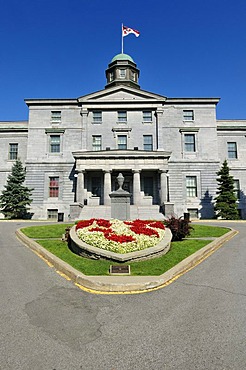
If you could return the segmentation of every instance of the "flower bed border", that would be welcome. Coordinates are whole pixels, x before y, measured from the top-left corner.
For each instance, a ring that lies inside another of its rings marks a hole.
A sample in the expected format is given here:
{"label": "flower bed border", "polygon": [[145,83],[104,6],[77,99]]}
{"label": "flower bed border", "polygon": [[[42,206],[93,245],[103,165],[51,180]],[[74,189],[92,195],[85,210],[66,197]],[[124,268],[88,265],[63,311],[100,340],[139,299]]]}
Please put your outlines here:
{"label": "flower bed border", "polygon": [[154,258],[161,255],[165,254],[169,251],[172,237],[171,231],[167,228],[165,229],[165,233],[164,237],[158,244],[153,247],[150,247],[140,251],[125,253],[127,254],[121,254],[101,249],[90,245],[86,243],[79,239],[76,233],[76,226],[73,226],[70,231],[70,239],[71,237],[70,245],[70,249],[75,253],[83,257],[94,259],[103,259],[110,260],[118,262],[124,262]]}

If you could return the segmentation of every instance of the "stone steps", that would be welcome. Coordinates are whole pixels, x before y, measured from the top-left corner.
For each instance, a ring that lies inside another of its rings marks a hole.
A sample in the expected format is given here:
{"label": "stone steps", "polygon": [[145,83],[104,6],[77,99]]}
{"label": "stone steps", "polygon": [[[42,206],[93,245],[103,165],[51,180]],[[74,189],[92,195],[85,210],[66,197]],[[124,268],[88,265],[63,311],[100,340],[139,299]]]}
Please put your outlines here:
{"label": "stone steps", "polygon": [[106,219],[110,219],[111,215],[111,207],[109,206],[84,206],[81,211],[79,218],[80,219],[102,218]]}
{"label": "stone steps", "polygon": [[[130,208],[130,217],[132,220],[137,219],[146,219],[163,220],[164,218],[163,213],[162,215],[159,211],[159,207],[158,205],[146,206],[137,206],[131,205]],[[102,218],[106,219],[110,219],[111,217],[111,207],[109,206],[105,206],[101,205],[103,206],[84,206],[80,214],[79,219]]]}

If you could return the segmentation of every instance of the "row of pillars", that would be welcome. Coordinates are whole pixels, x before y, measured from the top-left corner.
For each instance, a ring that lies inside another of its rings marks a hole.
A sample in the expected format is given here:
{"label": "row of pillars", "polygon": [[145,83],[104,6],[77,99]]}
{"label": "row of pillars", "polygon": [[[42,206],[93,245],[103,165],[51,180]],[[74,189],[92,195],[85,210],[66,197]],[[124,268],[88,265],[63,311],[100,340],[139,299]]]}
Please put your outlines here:
{"label": "row of pillars", "polygon": [[[141,200],[141,187],[140,176],[141,170],[134,169],[132,170],[133,174],[133,204],[139,205]],[[160,203],[163,204],[168,201],[168,197],[167,170],[159,170],[160,174]],[[85,195],[84,186],[84,178],[85,170],[77,170],[77,186],[76,190],[77,198],[77,202],[84,204]],[[112,192],[111,187],[111,170],[104,170],[104,205],[111,205],[111,200],[109,194]]]}

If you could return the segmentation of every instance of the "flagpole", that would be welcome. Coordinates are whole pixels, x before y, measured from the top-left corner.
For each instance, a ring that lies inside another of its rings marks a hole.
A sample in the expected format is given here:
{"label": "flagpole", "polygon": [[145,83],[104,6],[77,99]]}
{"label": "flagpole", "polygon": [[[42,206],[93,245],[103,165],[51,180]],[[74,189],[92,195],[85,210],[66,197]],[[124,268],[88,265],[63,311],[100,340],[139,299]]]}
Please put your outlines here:
{"label": "flagpole", "polygon": [[123,24],[122,22],[121,32],[122,36],[122,40],[121,45],[122,43],[121,48],[121,52],[123,55]]}

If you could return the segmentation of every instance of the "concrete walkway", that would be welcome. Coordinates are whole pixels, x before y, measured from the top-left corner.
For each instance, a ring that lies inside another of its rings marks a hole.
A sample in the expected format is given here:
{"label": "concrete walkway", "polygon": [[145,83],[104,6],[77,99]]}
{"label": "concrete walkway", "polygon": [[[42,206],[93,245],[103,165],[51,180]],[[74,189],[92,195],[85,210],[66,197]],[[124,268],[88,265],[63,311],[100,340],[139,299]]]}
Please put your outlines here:
{"label": "concrete walkway", "polygon": [[158,289],[167,285],[192,268],[201,262],[230,239],[237,233],[233,228],[228,233],[219,238],[217,238],[207,245],[192,255],[185,259],[177,265],[160,276],[86,276],[52,254],[33,240],[28,238],[19,230],[16,231],[16,235],[23,243],[34,251],[61,274],[70,279],[81,288],[88,291],[96,293],[139,293]]}

